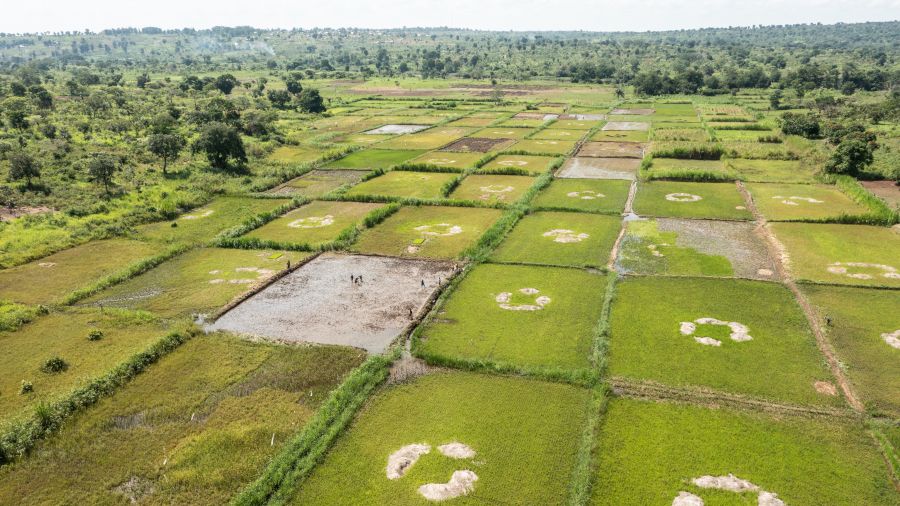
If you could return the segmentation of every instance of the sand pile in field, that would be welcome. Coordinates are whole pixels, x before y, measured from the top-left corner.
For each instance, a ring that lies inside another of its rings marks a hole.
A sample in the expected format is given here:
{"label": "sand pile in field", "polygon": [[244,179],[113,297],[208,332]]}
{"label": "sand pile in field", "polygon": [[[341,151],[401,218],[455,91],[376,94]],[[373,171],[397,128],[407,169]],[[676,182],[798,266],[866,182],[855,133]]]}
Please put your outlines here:
{"label": "sand pile in field", "polygon": [[195,214],[188,214],[181,217],[182,220],[194,220],[198,219],[205,218],[211,215],[216,211],[213,210],[205,210]]}
{"label": "sand pile in field", "polygon": [[518,290],[521,294],[535,296],[533,304],[511,304],[512,292],[503,292],[496,296],[495,300],[502,309],[521,311],[535,311],[540,310],[552,300],[546,296],[537,296],[540,291],[534,288],[522,288]]}
{"label": "sand pile in field", "polygon": [[[697,324],[709,325],[726,326],[731,330],[729,337],[734,341],[739,342],[744,342],[754,339],[749,334],[749,329],[743,324],[736,322],[728,322],[709,317],[697,318],[692,322],[681,322],[679,330],[682,335],[689,336],[693,335],[697,329]],[[707,336],[695,336],[694,340],[700,344],[714,346],[721,346],[721,341]]]}
{"label": "sand pile in field", "polygon": [[[748,481],[735,477],[732,473],[725,476],[703,476],[693,479],[692,483],[700,488],[722,490],[738,493],[757,492],[758,494],[757,502],[758,506],[785,506],[785,503],[778,498],[777,494],[763,490],[758,486]],[[673,501],[671,506],[704,506],[704,501],[698,496],[689,492],[681,491]]]}
{"label": "sand pile in field", "polygon": [[885,333],[881,334],[882,339],[890,346],[896,349],[900,349],[900,329],[890,333]]}
{"label": "sand pile in field", "polygon": [[476,453],[471,447],[463,443],[456,442],[452,442],[437,447],[440,453],[448,457],[458,459],[467,459],[475,457]]}
{"label": "sand pile in field", "polygon": [[837,390],[834,384],[826,381],[816,381],[813,386],[816,391],[821,394],[832,396],[837,396]]}
{"label": "sand pile in field", "polygon": [[437,236],[450,236],[462,233],[463,229],[461,226],[448,224],[449,223],[438,223],[440,224],[427,225],[423,225],[415,227],[414,230],[420,232],[424,235]]}
{"label": "sand pile in field", "polygon": [[601,198],[605,198],[605,195],[599,192],[590,190],[584,190],[580,191],[567,192],[567,197],[580,199],[585,200],[591,200]]}
{"label": "sand pile in field", "polygon": [[431,446],[422,442],[421,444],[411,444],[403,447],[391,454],[388,458],[388,463],[386,469],[386,475],[388,479],[395,480],[403,477],[406,473],[418,460],[423,455],[428,454],[431,450]]}
{"label": "sand pile in field", "polygon": [[553,238],[554,242],[561,243],[571,243],[580,242],[590,237],[588,233],[580,233],[567,229],[554,229],[541,234],[545,237],[549,237]]}
{"label": "sand pile in field", "polygon": [[291,228],[302,228],[306,229],[315,228],[319,228],[329,226],[334,223],[334,219],[333,215],[327,215],[323,216],[314,216],[296,219],[290,222],[287,226]]}
{"label": "sand pile in field", "polygon": [[682,193],[672,193],[665,195],[665,199],[669,201],[678,202],[695,202],[703,199],[702,197],[697,195],[686,193]]}
{"label": "sand pile in field", "polygon": [[454,471],[449,482],[442,484],[428,484],[420,486],[418,490],[419,494],[431,501],[442,501],[466,495],[474,490],[474,483],[479,479],[474,472],[467,470],[460,471]]}
{"label": "sand pile in field", "polygon": [[781,196],[773,196],[772,199],[781,199],[781,203],[787,205],[794,206],[798,206],[800,202],[805,202],[813,204],[817,204],[824,203],[824,201],[818,200],[813,198],[796,196],[791,196],[787,197]]}
{"label": "sand pile in field", "polygon": [[833,262],[825,269],[831,273],[841,275],[856,279],[863,279],[867,280],[872,279],[876,276],[863,272],[850,272],[849,268],[882,270],[880,276],[891,279],[900,279],[900,272],[894,267],[889,265],[863,262]]}

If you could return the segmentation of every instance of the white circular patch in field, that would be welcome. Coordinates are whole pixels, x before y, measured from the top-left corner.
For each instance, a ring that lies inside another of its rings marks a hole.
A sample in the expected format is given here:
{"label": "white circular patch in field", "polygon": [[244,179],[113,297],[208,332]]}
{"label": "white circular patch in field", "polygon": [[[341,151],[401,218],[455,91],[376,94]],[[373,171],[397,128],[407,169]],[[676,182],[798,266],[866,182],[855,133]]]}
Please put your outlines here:
{"label": "white circular patch in field", "polygon": [[851,270],[857,271],[861,269],[881,271],[880,276],[891,279],[900,279],[900,273],[895,267],[883,264],[860,262],[835,262],[828,265],[826,270],[833,274],[844,275],[851,278],[868,280],[874,278],[878,273],[874,275],[866,272],[851,272]]}
{"label": "white circular patch in field", "polygon": [[314,216],[296,219],[290,222],[287,226],[291,228],[301,228],[306,229],[327,227],[334,223],[334,219],[333,215],[327,215],[323,216]]}
{"label": "white circular patch in field", "polygon": [[41,266],[39,267],[48,268],[56,266],[57,264],[53,262],[41,262],[37,265]]}
{"label": "white circular patch in field", "polygon": [[670,193],[665,196],[665,200],[676,202],[695,202],[703,199],[702,197],[697,195],[686,193]]}
{"label": "white circular patch in field", "polygon": [[493,185],[489,185],[480,187],[480,191],[487,193],[508,193],[513,191],[515,187],[507,185],[505,186],[503,185],[495,184]]}
{"label": "white circular patch in field", "polygon": [[543,309],[547,304],[551,302],[550,298],[546,296],[538,296],[540,290],[533,288],[522,288],[517,291],[522,294],[531,296],[534,300],[529,303],[513,304],[511,302],[513,295],[511,292],[503,292],[496,296],[495,300],[502,309],[520,311],[537,311]]}
{"label": "white circular patch in field", "polygon": [[473,471],[467,470],[459,470],[453,472],[450,479],[447,483],[439,484],[431,483],[420,486],[418,490],[419,494],[429,501],[443,501],[466,495],[474,490],[474,483],[478,480],[478,476]]}
{"label": "white circular patch in field", "polygon": [[460,234],[463,230],[461,226],[448,224],[449,223],[441,223],[437,224],[416,226],[414,230],[420,232],[424,235],[433,236],[451,236]]}
{"label": "white circular patch in field", "polygon": [[781,203],[786,205],[795,206],[799,205],[799,202],[806,202],[812,204],[816,204],[825,203],[823,201],[808,197],[792,196],[787,197],[781,196],[773,196],[772,199],[781,199]]}
{"label": "white circular patch in field", "polygon": [[444,158],[432,158],[427,160],[427,162],[434,164],[441,165],[456,163],[456,159]]}
{"label": "white circular patch in field", "polygon": [[757,270],[757,274],[761,276],[765,276],[768,277],[773,275],[774,273],[771,269],[761,268]]}
{"label": "white circular patch in field", "polygon": [[497,163],[497,165],[508,167],[522,167],[527,166],[529,162],[522,160],[506,160]]}
{"label": "white circular patch in field", "polygon": [[546,140],[542,141],[535,141],[535,144],[542,145],[556,145],[560,142],[556,141],[549,140]]}
{"label": "white circular patch in field", "polygon": [[575,191],[567,193],[567,197],[580,199],[587,200],[591,200],[601,198],[605,198],[605,195],[599,192],[594,191],[590,190],[583,190],[581,191]]}
{"label": "white circular patch in field", "polygon": [[666,256],[658,249],[661,246],[669,246],[669,244],[667,243],[664,243],[660,244],[651,244],[647,246],[647,248],[651,253],[654,256],[658,257],[662,257]]}
{"label": "white circular patch in field", "polygon": [[427,444],[422,443],[420,444],[413,444],[407,445],[392,453],[388,458],[388,463],[386,469],[386,475],[388,479],[395,480],[403,477],[406,473],[418,460],[423,455],[428,454],[431,450],[431,446]]}
{"label": "white circular patch in field", "polygon": [[[478,477],[472,470],[458,470],[453,472],[448,482],[444,483],[430,483],[422,485],[418,488],[418,493],[430,501],[443,501],[466,495],[472,492]],[[431,446],[426,443],[417,443],[404,446],[390,455],[385,471],[388,480],[397,480],[405,476],[411,467],[423,456],[431,453]],[[455,459],[471,459],[477,454],[470,446],[457,442],[453,442],[439,446],[438,451],[444,456]]]}
{"label": "white circular patch in field", "polygon": [[190,214],[182,216],[181,219],[186,220],[194,220],[198,219],[205,218],[213,214],[214,214],[214,210],[206,210],[196,214]]}
{"label": "white circular patch in field", "polygon": [[578,233],[574,231],[566,229],[554,229],[541,234],[545,237],[553,238],[554,242],[563,243],[571,243],[580,242],[590,237],[588,233]]}
{"label": "white circular patch in field", "polygon": [[[727,326],[731,331],[729,336],[731,340],[738,342],[748,341],[754,339],[749,334],[749,328],[742,324],[737,322],[728,322],[709,317],[697,318],[692,322],[680,322],[679,330],[682,335],[689,336],[695,334],[698,324],[707,325]],[[710,346],[721,346],[721,341],[710,337],[702,336],[695,336],[694,339],[697,343]]]}
{"label": "white circular patch in field", "polygon": [[[698,488],[720,490],[741,494],[750,492],[754,492],[758,494],[757,501],[757,506],[785,506],[785,503],[778,498],[777,494],[763,490],[758,486],[748,481],[735,477],[732,473],[725,476],[701,476],[690,481]],[[671,506],[704,506],[704,502],[702,498],[694,494],[684,491],[680,491],[673,501]]]}
{"label": "white circular patch in field", "polygon": [[881,336],[884,341],[890,346],[896,349],[900,349],[900,329],[890,333],[882,333]]}

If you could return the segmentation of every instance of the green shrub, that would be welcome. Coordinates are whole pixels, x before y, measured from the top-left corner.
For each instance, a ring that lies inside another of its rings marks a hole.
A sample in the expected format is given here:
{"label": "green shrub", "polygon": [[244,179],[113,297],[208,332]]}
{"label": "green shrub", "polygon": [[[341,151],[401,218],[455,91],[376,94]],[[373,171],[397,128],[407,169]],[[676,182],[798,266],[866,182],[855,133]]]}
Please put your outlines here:
{"label": "green shrub", "polygon": [[20,388],[20,394],[22,395],[27,394],[33,392],[34,388],[32,382],[26,380],[22,380]]}
{"label": "green shrub", "polygon": [[104,336],[103,332],[101,330],[95,329],[96,330],[91,330],[88,335],[88,340],[91,341],[97,341],[101,340]]}
{"label": "green shrub", "polygon": [[48,374],[53,374],[62,372],[68,369],[68,363],[58,356],[54,356],[46,361],[41,367],[41,371]]}

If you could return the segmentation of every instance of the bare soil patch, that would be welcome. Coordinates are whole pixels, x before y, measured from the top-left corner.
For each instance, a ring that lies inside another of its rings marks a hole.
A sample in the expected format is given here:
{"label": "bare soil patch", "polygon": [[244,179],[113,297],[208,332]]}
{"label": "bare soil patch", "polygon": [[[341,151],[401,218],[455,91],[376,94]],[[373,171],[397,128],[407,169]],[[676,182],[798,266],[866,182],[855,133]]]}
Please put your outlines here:
{"label": "bare soil patch", "polygon": [[42,206],[35,207],[27,206],[22,206],[20,207],[0,207],[0,222],[5,221],[10,221],[17,218],[28,215],[47,213],[53,211],[51,208]]}
{"label": "bare soil patch", "polygon": [[585,142],[582,147],[576,155],[580,157],[597,157],[606,158],[610,157],[617,158],[643,158],[645,145],[641,143],[623,142]]}
{"label": "bare soil patch", "polygon": [[860,181],[860,184],[873,194],[880,198],[893,207],[900,207],[900,187],[896,182],[890,181]]}
{"label": "bare soil patch", "polygon": [[364,132],[365,134],[372,135],[393,135],[414,133],[428,128],[428,125],[402,124],[389,124]]}
{"label": "bare soil patch", "polygon": [[593,121],[599,121],[604,120],[608,117],[603,114],[564,114],[560,115],[558,119],[563,120]]}
{"label": "bare soil patch", "polygon": [[485,153],[495,148],[502,147],[506,145],[510,145],[515,142],[513,139],[497,138],[490,138],[471,137],[459,139],[440,149],[440,151],[455,152],[478,152]]}
{"label": "bare soil patch", "polygon": [[[374,353],[383,351],[423,310],[431,296],[454,271],[453,263],[369,256],[332,254],[324,254],[269,286],[219,318],[208,330],[223,330],[285,342],[309,342],[359,347]],[[351,277],[362,277],[360,282],[351,282]]]}
{"label": "bare soil patch", "polygon": [[610,113],[610,115],[649,115],[654,114],[655,110],[651,108],[640,108],[626,109],[619,108],[613,109]]}
{"label": "bare soil patch", "polygon": [[556,119],[560,116],[558,114],[554,114],[537,112],[520,112],[513,117],[516,119],[534,119],[546,121],[552,119]]}
{"label": "bare soil patch", "polygon": [[611,158],[589,157],[573,157],[568,160],[557,173],[557,177],[566,178],[612,179],[635,180],[640,164],[640,160],[635,158]]}
{"label": "bare soil patch", "polygon": [[602,127],[602,131],[645,131],[649,130],[650,123],[644,122],[618,121],[611,121]]}

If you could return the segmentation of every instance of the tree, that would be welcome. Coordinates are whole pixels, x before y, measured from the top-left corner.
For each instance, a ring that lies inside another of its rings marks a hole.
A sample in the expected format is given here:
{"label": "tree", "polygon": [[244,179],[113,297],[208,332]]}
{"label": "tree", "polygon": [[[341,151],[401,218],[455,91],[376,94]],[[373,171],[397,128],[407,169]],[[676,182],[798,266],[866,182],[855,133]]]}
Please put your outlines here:
{"label": "tree", "polygon": [[150,78],[148,74],[147,73],[143,73],[137,77],[136,82],[137,87],[143,89],[150,82]]}
{"label": "tree", "polygon": [[326,107],[323,99],[317,89],[311,88],[307,88],[302,90],[298,97],[298,105],[301,110],[308,113],[321,113],[326,111]]}
{"label": "tree", "polygon": [[229,95],[232,91],[234,87],[238,84],[238,80],[234,76],[230,74],[224,74],[217,77],[214,82],[214,86],[225,95]]}
{"label": "tree", "polygon": [[167,134],[172,132],[177,123],[176,119],[168,112],[161,112],[153,117],[150,121],[149,124],[150,131],[154,134]]}
{"label": "tree", "polygon": [[0,105],[9,124],[12,128],[19,129],[24,129],[28,127],[28,123],[27,116],[29,111],[28,102],[25,98],[19,97],[11,97],[4,100]]}
{"label": "tree", "polygon": [[625,98],[625,94],[624,90],[620,87],[616,87],[615,92],[616,97],[619,99],[623,99]]}
{"label": "tree", "polygon": [[799,135],[811,139],[819,137],[821,131],[821,127],[818,117],[812,113],[808,113],[804,114],[800,113],[785,112],[782,116],[781,123],[782,132],[787,135]]}
{"label": "tree", "polygon": [[148,139],[148,150],[155,155],[162,159],[163,164],[162,169],[163,174],[167,174],[167,167],[168,161],[177,158],[186,145],[186,140],[182,135],[175,133],[160,133],[151,135]]}
{"label": "tree", "polygon": [[855,136],[851,136],[841,141],[825,165],[825,172],[833,174],[839,174],[856,175],[861,172],[872,163],[874,148],[864,140]]}
{"label": "tree", "polygon": [[29,88],[29,91],[36,105],[41,109],[51,109],[53,106],[53,96],[45,87],[36,85]]}
{"label": "tree", "polygon": [[290,109],[290,105],[293,97],[288,90],[269,90],[267,94],[269,100],[272,104],[272,106],[278,109],[285,110]]}
{"label": "tree", "polygon": [[783,98],[783,91],[780,89],[775,89],[770,96],[770,108],[774,110],[779,110],[781,107],[781,101]]}
{"label": "tree", "polygon": [[204,127],[199,137],[193,145],[193,149],[198,152],[204,152],[211,166],[221,169],[229,169],[233,165],[242,166],[247,162],[247,158],[243,142],[239,132],[234,128],[221,122],[212,122]]}
{"label": "tree", "polygon": [[26,179],[26,186],[31,187],[33,178],[40,178],[40,167],[37,161],[30,155],[24,152],[15,152],[8,156],[10,163],[10,169],[8,177],[9,181],[17,181],[22,179]]}
{"label": "tree", "polygon": [[299,82],[302,78],[302,74],[298,73],[292,73],[291,76],[285,79],[286,88],[289,93],[296,95],[301,92],[303,88],[300,82]]}
{"label": "tree", "polygon": [[109,187],[112,182],[113,175],[120,170],[119,161],[113,156],[108,154],[96,154],[88,161],[88,170],[89,174],[94,181],[102,183],[107,194],[109,193]]}

